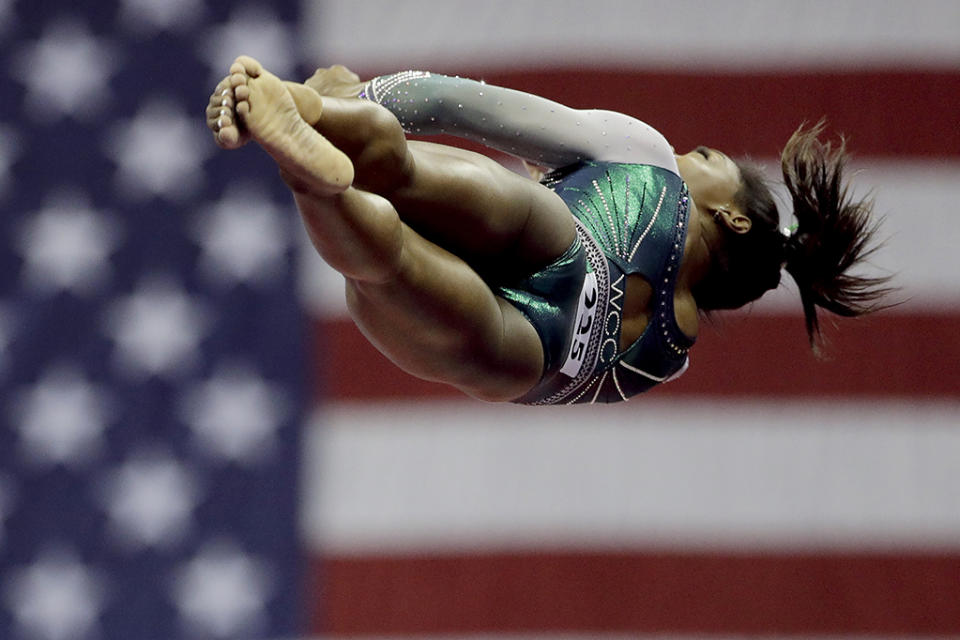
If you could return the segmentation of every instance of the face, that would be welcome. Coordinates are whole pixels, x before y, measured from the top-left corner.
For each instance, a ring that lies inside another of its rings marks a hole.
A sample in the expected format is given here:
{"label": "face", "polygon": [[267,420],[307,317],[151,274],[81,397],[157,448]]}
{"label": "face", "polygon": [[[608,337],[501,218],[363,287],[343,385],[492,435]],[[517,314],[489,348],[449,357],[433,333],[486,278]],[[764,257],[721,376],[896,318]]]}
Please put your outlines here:
{"label": "face", "polygon": [[690,152],[676,157],[681,176],[689,187],[691,198],[701,211],[730,210],[734,207],[734,198],[741,185],[740,171],[735,162],[726,155],[716,150],[701,146]]}

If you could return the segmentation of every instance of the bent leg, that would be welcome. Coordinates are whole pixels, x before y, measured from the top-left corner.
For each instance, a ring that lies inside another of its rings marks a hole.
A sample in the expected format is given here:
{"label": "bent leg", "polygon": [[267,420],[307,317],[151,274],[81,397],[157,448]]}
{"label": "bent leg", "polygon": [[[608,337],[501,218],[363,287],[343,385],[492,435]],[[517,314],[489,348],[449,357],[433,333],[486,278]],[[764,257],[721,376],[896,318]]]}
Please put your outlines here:
{"label": "bent leg", "polygon": [[408,142],[398,120],[386,109],[371,101],[322,97],[322,113],[312,103],[320,99],[317,93],[304,85],[288,83],[288,88],[301,112],[320,113],[315,120],[307,119],[317,131],[349,156],[355,168],[355,184],[360,188],[388,197],[403,220],[423,235],[456,253],[484,272],[499,271],[503,265],[509,265],[513,275],[525,275],[551,262],[568,248],[575,234],[574,223],[566,206],[556,194],[536,182],[507,169],[487,156],[458,148],[417,141]]}
{"label": "bent leg", "polygon": [[516,309],[494,295],[491,289],[465,261],[426,239],[403,222],[389,199],[351,186],[336,191],[330,177],[336,173],[337,157],[317,160],[317,154],[329,154],[330,142],[309,126],[282,83],[243,58],[231,81],[236,101],[236,118],[246,132],[274,157],[290,187],[313,244],[324,259],[346,277],[348,306],[355,321],[371,342],[398,365],[417,377],[449,383],[476,397],[488,400],[509,400],[523,395],[538,382],[543,366],[542,348],[536,331]]}
{"label": "bent leg", "polygon": [[574,240],[576,232],[573,218],[566,204],[551,190],[504,167],[487,156],[458,148],[424,142],[410,142],[410,150],[415,159],[415,170],[408,185],[396,191],[391,198],[403,218],[417,229],[423,228],[445,246],[450,243],[470,262],[487,273],[494,273],[507,279],[525,277],[551,263],[566,251]]}
{"label": "bent leg", "polygon": [[[527,275],[553,261],[569,247],[576,231],[567,207],[552,191],[509,170],[486,156],[457,148],[423,142],[408,142],[398,121],[388,110],[371,101],[322,97],[307,86],[290,82],[280,83],[254,60],[242,56],[214,92],[207,110],[207,121],[221,147],[234,148],[249,140],[253,126],[254,136],[275,158],[288,179],[298,178],[304,187],[334,193],[347,178],[336,178],[355,170],[352,182],[362,189],[385,196],[394,204],[402,219],[420,233],[462,257],[486,275],[505,280]],[[265,92],[268,88],[274,95],[270,99],[273,106],[250,114],[249,91]],[[303,169],[299,176],[284,168],[288,161]],[[310,137],[305,131],[311,127],[322,135]],[[300,118],[288,117],[293,104]],[[295,153],[296,159],[283,158],[283,154]],[[285,127],[285,137],[274,132]]]}
{"label": "bent leg", "polygon": [[325,198],[295,189],[295,199],[314,245],[325,260],[346,276],[347,302],[352,318],[371,343],[399,367],[420,378],[448,383],[479,399],[502,402],[522,396],[540,380],[544,359],[539,336],[523,315],[512,306],[494,295],[490,288],[465,261],[425,239],[401,221],[387,199],[351,187],[342,194]]}

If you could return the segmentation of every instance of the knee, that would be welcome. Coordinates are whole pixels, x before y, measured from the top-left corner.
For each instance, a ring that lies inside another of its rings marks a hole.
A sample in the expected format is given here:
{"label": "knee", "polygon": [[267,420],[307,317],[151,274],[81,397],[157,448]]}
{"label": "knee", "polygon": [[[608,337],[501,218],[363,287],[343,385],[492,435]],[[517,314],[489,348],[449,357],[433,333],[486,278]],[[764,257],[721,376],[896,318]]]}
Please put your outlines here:
{"label": "knee", "polygon": [[374,103],[369,103],[364,122],[363,138],[367,140],[354,162],[360,186],[376,192],[381,192],[398,188],[410,180],[412,173],[412,160],[408,151],[406,135],[396,117],[386,109]]}

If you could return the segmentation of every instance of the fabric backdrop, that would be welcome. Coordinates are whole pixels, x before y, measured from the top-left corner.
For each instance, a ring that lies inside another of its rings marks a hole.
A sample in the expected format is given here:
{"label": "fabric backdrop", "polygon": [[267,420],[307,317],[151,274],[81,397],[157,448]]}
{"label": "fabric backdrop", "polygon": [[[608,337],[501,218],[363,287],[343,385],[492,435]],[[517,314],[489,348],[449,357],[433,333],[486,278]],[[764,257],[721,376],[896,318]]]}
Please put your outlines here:
{"label": "fabric backdrop", "polygon": [[[39,640],[343,637],[449,637],[936,636],[960,634],[960,289],[956,204],[960,199],[960,5],[954,2],[788,1],[422,1],[0,0],[0,638]],[[831,360],[817,362],[807,351],[798,303],[790,285],[744,313],[723,315],[705,326],[685,377],[622,406],[538,409],[484,404],[404,375],[370,348],[345,318],[341,281],[312,255],[275,168],[258,149],[219,153],[201,123],[208,92],[235,54],[251,52],[284,77],[304,78],[313,66],[342,62],[366,76],[417,66],[535,91],[575,106],[626,110],[659,128],[679,151],[703,143],[760,161],[773,172],[779,147],[798,123],[828,117],[832,132],[848,136],[859,193],[873,192],[888,241],[872,269],[896,274],[901,306],[871,319],[828,326]]]}
{"label": "fabric backdrop", "polygon": [[202,120],[209,93],[240,49],[254,53],[286,75],[296,73],[300,5],[293,0],[258,6],[211,0],[0,0],[0,619],[0,638],[22,640],[252,638],[291,636],[303,627],[301,555],[297,543],[297,465],[300,431],[307,394],[306,326],[295,288],[294,247],[299,231],[288,193],[263,153],[219,154]]}
{"label": "fabric backdrop", "polygon": [[806,347],[799,302],[789,282],[768,300],[705,325],[685,377],[621,406],[549,409],[485,405],[403,375],[368,347],[344,318],[341,286],[308,261],[305,279],[316,316],[316,359],[326,363],[316,394],[326,399],[306,438],[304,531],[313,559],[312,629],[336,635],[558,635],[640,634],[699,635],[922,635],[960,633],[960,304],[957,203],[960,193],[960,5],[953,2],[790,1],[350,2],[312,3],[310,43],[317,65],[344,63],[365,76],[413,67],[458,74],[535,92],[575,106],[624,110],[659,128],[680,152],[702,143],[760,161],[775,174],[779,149],[797,125],[827,117],[831,134],[847,135],[859,194],[873,193],[888,245],[874,257],[875,271],[895,273],[901,307],[861,322],[827,323],[831,359],[818,363]]}

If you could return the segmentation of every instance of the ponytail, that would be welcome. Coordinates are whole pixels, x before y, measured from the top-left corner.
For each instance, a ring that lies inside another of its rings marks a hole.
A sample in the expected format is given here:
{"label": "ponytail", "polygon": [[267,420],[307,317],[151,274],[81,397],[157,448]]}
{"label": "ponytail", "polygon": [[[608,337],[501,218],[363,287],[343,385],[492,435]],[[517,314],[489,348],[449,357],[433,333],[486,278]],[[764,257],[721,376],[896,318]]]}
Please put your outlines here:
{"label": "ponytail", "polygon": [[843,180],[846,158],[844,139],[835,149],[830,143],[819,140],[825,124],[822,120],[807,130],[802,126],[790,137],[781,154],[781,165],[784,182],[791,199],[797,223],[795,231],[783,240],[783,265],[798,286],[804,313],[806,328],[812,349],[817,353],[822,342],[818,307],[844,317],[857,317],[885,307],[880,301],[890,290],[887,286],[890,277],[875,277],[850,274],[850,270],[866,261],[879,246],[873,243],[878,225],[871,219],[872,203],[871,199],[853,200]]}
{"label": "ponytail", "polygon": [[742,184],[734,199],[739,209],[752,220],[750,232],[739,234],[724,230],[722,249],[713,254],[711,271],[695,285],[693,292],[699,308],[704,311],[740,308],[779,285],[783,269],[789,273],[798,285],[811,349],[819,355],[822,341],[818,308],[846,317],[856,317],[887,307],[880,300],[892,290],[887,287],[890,278],[855,275],[849,272],[873,255],[877,224],[871,219],[872,203],[869,199],[853,201],[844,182],[846,155],[843,139],[837,147],[818,139],[826,125],[821,121],[809,129],[798,128],[785,145],[781,157],[782,174],[797,220],[796,229],[782,230],[776,203],[763,172],[752,163],[738,162]]}

